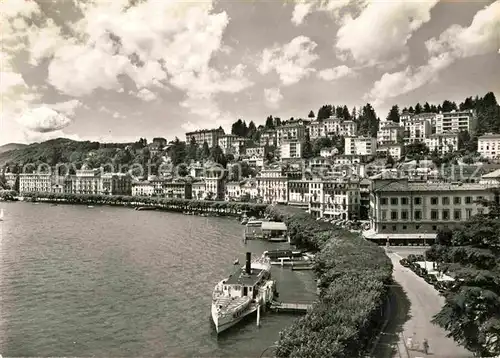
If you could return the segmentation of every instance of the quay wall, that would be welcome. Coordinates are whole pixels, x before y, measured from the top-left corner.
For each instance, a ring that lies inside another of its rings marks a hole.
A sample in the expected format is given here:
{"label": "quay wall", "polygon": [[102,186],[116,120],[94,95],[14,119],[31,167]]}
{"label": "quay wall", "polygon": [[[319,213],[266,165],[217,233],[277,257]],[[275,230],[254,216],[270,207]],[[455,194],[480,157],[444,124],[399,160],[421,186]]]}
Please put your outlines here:
{"label": "quay wall", "polygon": [[276,220],[285,222],[289,230],[291,241],[301,248],[316,252],[314,271],[319,283],[320,294],[312,309],[292,325],[281,332],[276,351],[276,357],[360,357],[367,353],[379,331],[389,292],[388,286],[392,276],[392,263],[379,246],[365,240],[359,235],[338,228],[329,223],[317,221],[304,211],[288,206],[268,206],[266,212]]}
{"label": "quay wall", "polygon": [[209,214],[214,213],[223,216],[240,216],[241,212],[245,212],[250,216],[257,216],[262,215],[268,205],[243,202],[213,201],[208,201],[189,199],[146,197],[113,195],[64,194],[60,193],[24,193],[23,197],[25,201],[54,203],[61,204],[102,205],[129,207],[151,207],[162,211],[179,212],[183,212],[187,211],[201,214],[205,213]]}

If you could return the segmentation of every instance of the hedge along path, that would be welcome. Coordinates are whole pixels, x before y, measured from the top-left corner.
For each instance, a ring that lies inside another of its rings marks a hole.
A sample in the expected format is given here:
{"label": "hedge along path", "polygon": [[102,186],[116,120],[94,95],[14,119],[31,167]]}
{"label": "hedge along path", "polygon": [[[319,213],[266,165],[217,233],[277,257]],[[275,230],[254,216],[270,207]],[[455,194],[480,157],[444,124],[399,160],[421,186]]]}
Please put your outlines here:
{"label": "hedge along path", "polygon": [[381,317],[388,294],[388,285],[392,276],[392,263],[381,248],[357,235],[335,227],[331,224],[317,221],[300,209],[287,206],[269,206],[265,211],[275,219],[285,222],[289,230],[291,241],[301,248],[317,252],[314,268],[315,273],[320,282],[321,294],[311,311],[280,333],[276,356],[304,358],[313,357],[363,357],[367,352],[371,342],[380,329]]}

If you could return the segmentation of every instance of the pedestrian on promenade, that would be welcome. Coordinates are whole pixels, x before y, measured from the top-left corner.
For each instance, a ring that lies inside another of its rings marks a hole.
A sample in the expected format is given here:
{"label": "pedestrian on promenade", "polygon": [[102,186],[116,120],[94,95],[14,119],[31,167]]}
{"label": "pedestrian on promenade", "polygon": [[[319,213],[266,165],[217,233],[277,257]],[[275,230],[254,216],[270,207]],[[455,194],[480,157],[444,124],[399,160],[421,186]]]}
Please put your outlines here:
{"label": "pedestrian on promenade", "polygon": [[428,354],[429,348],[429,344],[427,339],[425,337],[423,341],[423,345],[424,353],[427,354]]}
{"label": "pedestrian on promenade", "polygon": [[408,349],[411,349],[409,350],[413,349],[413,339],[412,337],[408,337],[407,341],[407,345]]}

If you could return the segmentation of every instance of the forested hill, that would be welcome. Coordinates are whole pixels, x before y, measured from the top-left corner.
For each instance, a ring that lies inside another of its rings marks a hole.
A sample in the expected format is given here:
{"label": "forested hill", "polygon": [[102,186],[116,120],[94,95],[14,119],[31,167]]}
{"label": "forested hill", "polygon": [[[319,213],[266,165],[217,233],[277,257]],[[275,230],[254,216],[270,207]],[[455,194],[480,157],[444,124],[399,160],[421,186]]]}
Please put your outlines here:
{"label": "forested hill", "polygon": [[27,146],[26,144],[14,143],[10,143],[0,146],[0,153],[2,153],[13,150],[23,148]]}

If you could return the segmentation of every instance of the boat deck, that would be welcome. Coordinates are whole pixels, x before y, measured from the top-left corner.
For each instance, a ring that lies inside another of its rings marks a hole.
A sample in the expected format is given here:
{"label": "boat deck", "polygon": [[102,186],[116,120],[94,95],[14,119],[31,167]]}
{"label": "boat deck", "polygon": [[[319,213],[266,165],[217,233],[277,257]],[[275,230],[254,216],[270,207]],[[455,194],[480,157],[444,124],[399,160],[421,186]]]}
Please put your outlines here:
{"label": "boat deck", "polygon": [[220,307],[221,313],[232,312],[243,306],[249,302],[251,298],[247,297],[240,297],[236,298],[228,297],[221,297],[216,300],[215,304],[219,307]]}

